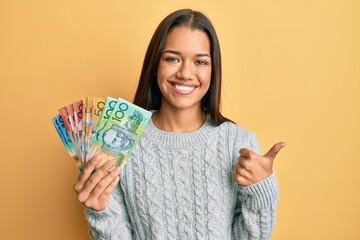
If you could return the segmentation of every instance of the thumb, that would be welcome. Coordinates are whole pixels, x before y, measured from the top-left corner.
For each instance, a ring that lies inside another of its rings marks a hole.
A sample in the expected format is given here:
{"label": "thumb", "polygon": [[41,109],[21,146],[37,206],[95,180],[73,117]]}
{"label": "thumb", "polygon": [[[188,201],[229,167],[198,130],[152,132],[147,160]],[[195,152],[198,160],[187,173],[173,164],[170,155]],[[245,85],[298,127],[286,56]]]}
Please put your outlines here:
{"label": "thumb", "polygon": [[286,143],[284,142],[280,142],[273,145],[273,147],[263,156],[271,160],[272,161],[274,161],[275,158],[278,153],[282,148],[286,146]]}

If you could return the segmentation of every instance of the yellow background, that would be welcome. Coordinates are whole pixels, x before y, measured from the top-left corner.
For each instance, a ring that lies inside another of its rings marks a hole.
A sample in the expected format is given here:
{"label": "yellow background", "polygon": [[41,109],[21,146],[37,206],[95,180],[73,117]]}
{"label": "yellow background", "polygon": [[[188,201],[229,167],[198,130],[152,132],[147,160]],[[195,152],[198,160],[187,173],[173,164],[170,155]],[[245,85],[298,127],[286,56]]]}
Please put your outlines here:
{"label": "yellow background", "polygon": [[264,154],[276,141],[285,140],[288,144],[276,160],[275,168],[280,188],[280,200],[273,240],[336,239],[360,239],[360,159],[359,155],[360,137],[360,0],[324,0],[294,1],[284,0],[196,1],[154,0],[150,1],[90,0],[57,1],[39,0],[0,0],[0,131],[1,135],[0,202],[0,239],[87,239],[87,227],[82,208],[77,202],[72,187],[78,174],[73,162],[67,154],[51,122],[51,118],[57,114],[57,109],[85,95],[122,97],[131,101],[134,95],[144,54],[151,36],[160,20],[173,10],[188,7],[200,10],[209,16],[217,30],[222,47],[224,72],[223,113],[239,124],[255,132]]}

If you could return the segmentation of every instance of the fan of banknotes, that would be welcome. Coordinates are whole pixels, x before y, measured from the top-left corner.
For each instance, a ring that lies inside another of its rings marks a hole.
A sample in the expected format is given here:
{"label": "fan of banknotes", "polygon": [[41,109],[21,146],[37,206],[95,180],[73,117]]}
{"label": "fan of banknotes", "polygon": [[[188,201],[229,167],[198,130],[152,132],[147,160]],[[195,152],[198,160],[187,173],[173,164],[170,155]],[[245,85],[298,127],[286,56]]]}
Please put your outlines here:
{"label": "fan of banknotes", "polygon": [[[103,161],[112,160],[116,160],[116,166],[123,166],[137,143],[145,127],[149,121],[152,113],[133,104],[121,98],[116,99],[111,97],[105,99],[97,97],[84,97],[84,98],[69,105],[59,109],[59,113],[52,121],[67,151],[75,161],[77,168],[81,171],[86,163],[96,154],[104,154]],[[100,162],[99,167],[104,163]]]}

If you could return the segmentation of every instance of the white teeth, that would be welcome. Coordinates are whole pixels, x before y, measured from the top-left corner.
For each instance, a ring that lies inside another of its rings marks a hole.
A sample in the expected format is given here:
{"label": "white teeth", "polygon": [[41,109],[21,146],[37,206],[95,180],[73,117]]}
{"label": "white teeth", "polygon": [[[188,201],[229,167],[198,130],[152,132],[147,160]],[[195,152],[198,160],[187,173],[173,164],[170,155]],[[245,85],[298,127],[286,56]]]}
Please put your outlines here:
{"label": "white teeth", "polygon": [[176,89],[182,92],[187,93],[191,92],[194,88],[195,87],[184,86],[178,85],[174,85]]}

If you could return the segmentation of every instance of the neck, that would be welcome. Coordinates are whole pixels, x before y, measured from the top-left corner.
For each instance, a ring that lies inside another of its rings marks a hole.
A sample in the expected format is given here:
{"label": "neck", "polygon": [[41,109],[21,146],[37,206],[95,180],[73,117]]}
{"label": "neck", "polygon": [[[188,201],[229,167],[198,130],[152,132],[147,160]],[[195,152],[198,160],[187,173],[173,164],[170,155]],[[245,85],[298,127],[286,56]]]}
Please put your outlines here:
{"label": "neck", "polygon": [[199,109],[197,112],[192,109],[186,109],[182,110],[176,109],[160,108],[160,110],[154,114],[153,113],[152,120],[154,125],[158,128],[164,131],[182,133],[194,131],[200,128],[204,123],[206,118],[206,114]]}

